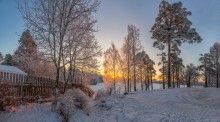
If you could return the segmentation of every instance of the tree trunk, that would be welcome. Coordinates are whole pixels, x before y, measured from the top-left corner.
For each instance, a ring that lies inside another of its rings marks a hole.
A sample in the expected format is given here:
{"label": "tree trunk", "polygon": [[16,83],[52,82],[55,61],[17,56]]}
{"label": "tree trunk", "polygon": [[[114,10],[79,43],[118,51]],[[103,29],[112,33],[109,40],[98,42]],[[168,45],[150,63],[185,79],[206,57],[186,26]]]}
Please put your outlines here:
{"label": "tree trunk", "polygon": [[191,77],[191,75],[189,75],[187,82],[187,87],[190,87]]}
{"label": "tree trunk", "polygon": [[151,72],[151,90],[153,90],[153,78],[152,80],[153,77]]}
{"label": "tree trunk", "polygon": [[141,82],[141,90],[143,90],[143,85],[142,76],[143,78],[142,73],[142,68],[141,71],[141,80],[140,78]]}
{"label": "tree trunk", "polygon": [[58,85],[59,79],[60,68],[56,68],[56,82],[55,87],[58,88],[58,87],[59,83]]}
{"label": "tree trunk", "polygon": [[133,65],[134,79],[134,91],[136,91],[136,71],[135,58],[135,45],[133,49],[134,50],[133,55]]}
{"label": "tree trunk", "polygon": [[171,44],[171,40],[169,40],[168,43],[168,88],[171,88],[171,77],[170,68],[171,62],[170,58]]}
{"label": "tree trunk", "polygon": [[217,71],[216,75],[217,81],[217,87],[218,89],[219,82],[218,82],[219,80],[218,75],[219,77],[219,72],[218,74],[219,70],[219,66],[218,63],[219,65],[218,58],[217,56]]}
{"label": "tree trunk", "polygon": [[127,66],[128,64],[127,69],[128,67],[127,72],[127,81],[128,79],[127,86],[127,92],[129,92],[130,86],[130,80],[129,82],[130,76],[129,78],[130,70],[130,66],[129,57],[129,53],[127,52],[128,57],[127,62]]}
{"label": "tree trunk", "polygon": [[145,73],[145,81],[144,79],[145,87],[146,92],[147,90],[147,77]]}
{"label": "tree trunk", "polygon": [[175,78],[175,74],[174,67],[174,63],[173,65],[173,69],[172,67],[173,71],[173,75],[172,73],[173,77],[173,88],[175,88],[175,81],[174,83]]}
{"label": "tree trunk", "polygon": [[207,80],[207,72],[206,61],[205,62],[205,87],[209,86],[208,85]]}
{"label": "tree trunk", "polygon": [[164,61],[163,63],[163,89],[165,89],[165,83],[164,74],[165,76],[164,71]]}

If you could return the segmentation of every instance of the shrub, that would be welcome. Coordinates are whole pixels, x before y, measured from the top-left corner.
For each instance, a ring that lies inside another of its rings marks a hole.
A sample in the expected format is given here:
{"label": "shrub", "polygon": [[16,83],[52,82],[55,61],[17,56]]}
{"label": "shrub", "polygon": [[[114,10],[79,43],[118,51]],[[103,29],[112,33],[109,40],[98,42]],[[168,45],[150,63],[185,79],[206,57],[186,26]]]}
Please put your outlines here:
{"label": "shrub", "polygon": [[83,110],[84,112],[88,112],[88,107],[89,97],[83,92],[79,89],[74,88],[70,90],[67,90],[65,94],[61,95],[58,99],[58,105],[59,103],[58,110],[64,117],[64,118],[69,119],[70,119],[77,110]]}
{"label": "shrub", "polygon": [[74,88],[78,88],[84,92],[87,96],[92,97],[93,97],[93,96],[95,92],[94,93],[93,89],[91,89],[88,85],[84,84],[74,84],[73,86]]}

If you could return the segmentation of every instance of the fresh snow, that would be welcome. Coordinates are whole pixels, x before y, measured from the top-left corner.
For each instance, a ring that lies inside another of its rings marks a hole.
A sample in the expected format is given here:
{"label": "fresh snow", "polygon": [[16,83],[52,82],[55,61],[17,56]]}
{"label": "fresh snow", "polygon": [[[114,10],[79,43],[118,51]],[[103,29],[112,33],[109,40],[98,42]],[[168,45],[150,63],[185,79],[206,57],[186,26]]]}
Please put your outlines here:
{"label": "fresh snow", "polygon": [[62,121],[62,117],[58,114],[54,112],[51,112],[51,103],[38,104],[32,103],[33,104],[24,105],[14,108],[13,108],[11,112],[1,112],[0,110],[0,122],[60,122]]}
{"label": "fresh snow", "polygon": [[108,97],[101,99],[97,104],[96,102],[94,106],[91,110],[90,120],[94,122],[118,122],[116,121],[123,122],[154,122],[152,121],[159,122],[194,122],[219,122],[220,118],[220,110],[219,112],[220,106],[220,89],[210,88],[205,89],[203,88],[182,88],[180,89],[159,90],[151,91],[140,91],[132,93],[123,97]]}
{"label": "fresh snow", "polygon": [[11,73],[22,74],[26,75],[28,74],[18,68],[14,66],[2,65],[0,65],[0,72],[7,72]]}
{"label": "fresh snow", "polygon": [[95,85],[90,85],[91,88],[96,92],[103,88],[104,88],[104,83],[99,83]]}
{"label": "fresh snow", "polygon": [[[174,89],[143,91],[139,91],[130,93],[126,95],[108,96],[102,98],[91,102],[90,103],[89,116],[84,112],[80,110],[76,111],[72,118],[69,122],[155,122],[215,122],[219,122],[220,118],[220,89],[214,88],[182,88],[178,89]],[[0,122],[62,122],[62,117],[58,114],[50,111],[51,107],[51,103],[45,103],[43,104],[31,104],[29,105],[16,107],[13,112],[0,112]]]}
{"label": "fresh snow", "polygon": [[[99,83],[95,85],[90,85],[91,88],[96,92],[97,92],[102,89],[105,89],[105,87],[104,83]],[[124,91],[124,84],[122,83],[117,83],[116,87],[118,87],[115,89],[120,90],[120,93],[123,93]],[[161,88],[163,88],[163,84],[155,83],[153,83],[153,90],[163,89]],[[140,83],[137,83],[137,89],[140,90],[141,88],[141,87]],[[186,88],[186,85],[180,85],[181,88]],[[200,86],[194,86],[197,87],[202,87]],[[151,87],[150,85],[150,89],[151,91]]]}

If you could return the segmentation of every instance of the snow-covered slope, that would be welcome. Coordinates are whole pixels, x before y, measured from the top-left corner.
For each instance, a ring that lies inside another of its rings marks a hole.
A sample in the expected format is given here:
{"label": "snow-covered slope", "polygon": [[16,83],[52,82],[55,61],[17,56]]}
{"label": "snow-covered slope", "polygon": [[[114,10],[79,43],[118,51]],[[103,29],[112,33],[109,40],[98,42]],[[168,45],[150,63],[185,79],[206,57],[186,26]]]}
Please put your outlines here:
{"label": "snow-covered slope", "polygon": [[[124,96],[110,96],[104,97],[99,100],[92,102],[89,112],[89,117],[83,111],[79,111],[72,117],[75,118],[71,121],[78,122],[220,122],[220,89],[212,88],[182,88],[180,89],[152,90],[153,91],[142,91],[134,92]],[[30,106],[18,107],[15,112],[7,113],[0,112],[0,122],[61,122],[63,118],[59,115],[50,111],[50,104],[33,104]]]}
{"label": "snow-covered slope", "polygon": [[158,90],[145,92],[141,92],[141,91],[127,95],[123,98],[119,97],[107,97],[101,100],[97,103],[95,103],[95,107],[92,108],[91,116],[91,120],[94,122],[98,121],[105,122],[118,122],[116,121],[123,122],[215,122],[220,121],[220,89],[208,88],[207,89],[201,88],[184,88],[180,89]]}

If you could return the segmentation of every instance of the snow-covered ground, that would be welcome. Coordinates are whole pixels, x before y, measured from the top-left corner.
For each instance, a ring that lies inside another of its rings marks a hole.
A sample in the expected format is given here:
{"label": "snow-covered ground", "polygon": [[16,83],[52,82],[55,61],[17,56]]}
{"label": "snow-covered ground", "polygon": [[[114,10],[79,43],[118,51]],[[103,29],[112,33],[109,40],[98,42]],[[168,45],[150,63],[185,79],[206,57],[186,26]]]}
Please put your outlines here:
{"label": "snow-covered ground", "polygon": [[99,83],[95,85],[90,85],[91,88],[96,92],[103,88],[104,88],[104,83]]}
{"label": "snow-covered ground", "polygon": [[51,103],[45,103],[43,104],[32,104],[21,106],[14,108],[13,112],[1,112],[0,110],[0,122],[60,122],[62,121],[62,117],[58,114],[54,112],[51,112]]}
{"label": "snow-covered ground", "polygon": [[94,122],[219,122],[220,120],[220,89],[212,88],[206,88],[208,89],[200,88],[183,88],[181,89],[159,90],[145,92],[141,91],[129,94],[124,97],[107,97],[102,100],[98,103],[91,110],[90,120]]}
{"label": "snow-covered ground", "polygon": [[[100,90],[101,89],[105,88],[104,85],[104,83],[99,83],[95,85],[90,85],[91,88],[96,92]],[[161,88],[163,88],[162,84],[154,83],[153,84],[153,90],[163,89]],[[124,84],[123,83],[119,83],[116,85],[117,89],[120,89],[122,93],[124,90]],[[137,83],[137,89],[140,90],[141,88],[141,87],[140,83]],[[187,86],[185,85],[180,85],[181,88],[185,88]],[[201,86],[195,86],[198,87],[203,87]],[[150,89],[151,91],[151,87],[150,85]]]}
{"label": "snow-covered ground", "polygon": [[[139,91],[130,93],[124,96],[123,95],[117,96],[108,96],[104,97],[99,100],[93,101],[90,103],[89,116],[82,111],[78,111],[74,117],[74,122],[220,122],[220,89],[212,88],[182,88],[180,89],[173,89],[145,91]],[[54,113],[50,111],[50,103],[45,103],[43,104],[32,104],[30,105],[17,107],[14,112],[0,112],[0,122],[62,122],[62,117],[58,114]]]}

